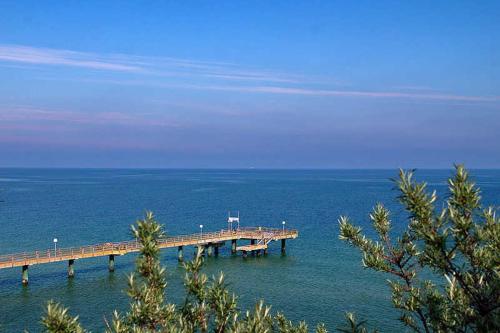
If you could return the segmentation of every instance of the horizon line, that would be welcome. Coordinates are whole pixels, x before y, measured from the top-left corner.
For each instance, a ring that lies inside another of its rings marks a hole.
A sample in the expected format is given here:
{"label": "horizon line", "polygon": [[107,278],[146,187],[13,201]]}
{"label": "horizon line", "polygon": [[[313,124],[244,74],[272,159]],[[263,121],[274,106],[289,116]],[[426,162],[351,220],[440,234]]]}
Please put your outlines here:
{"label": "horizon line", "polygon": [[[448,167],[295,167],[291,168],[281,167],[76,167],[54,166],[49,167],[35,166],[0,166],[0,170],[14,169],[35,170],[173,170],[208,170],[206,171],[212,170],[217,171],[217,170],[260,171],[307,171],[352,170],[381,170],[412,170],[416,171],[421,170],[453,170],[454,166]],[[500,170],[500,167],[466,167],[467,170]]]}

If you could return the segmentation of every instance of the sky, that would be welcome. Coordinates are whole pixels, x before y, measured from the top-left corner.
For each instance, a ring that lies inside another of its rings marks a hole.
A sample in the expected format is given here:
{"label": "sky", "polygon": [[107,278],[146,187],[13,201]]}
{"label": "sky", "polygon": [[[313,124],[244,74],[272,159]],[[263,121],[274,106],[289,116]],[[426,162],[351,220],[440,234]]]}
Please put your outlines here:
{"label": "sky", "polygon": [[450,168],[453,163],[464,163],[471,168],[500,168],[500,1],[112,1],[3,1],[0,6],[0,167],[217,168]]}

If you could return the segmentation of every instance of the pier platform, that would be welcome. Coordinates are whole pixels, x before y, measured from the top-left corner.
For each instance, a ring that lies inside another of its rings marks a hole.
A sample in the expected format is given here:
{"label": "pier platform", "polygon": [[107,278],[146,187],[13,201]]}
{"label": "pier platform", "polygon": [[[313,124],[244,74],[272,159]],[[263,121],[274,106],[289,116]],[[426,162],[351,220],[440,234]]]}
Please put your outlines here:
{"label": "pier platform", "polygon": [[[204,247],[206,255],[218,254],[219,248],[227,242],[231,241],[231,252],[243,251],[244,255],[248,251],[266,250],[270,242],[281,240],[281,251],[285,252],[285,240],[298,238],[298,231],[291,229],[283,229],[260,227],[246,227],[235,230],[224,230],[213,232],[207,232],[162,238],[158,243],[159,248],[178,248],[178,260],[183,261],[183,247],[188,246]],[[22,267],[22,284],[28,284],[28,266],[46,264],[54,262],[68,261],[68,277],[74,276],[74,266],[75,260],[105,256],[109,256],[109,270],[114,271],[115,256],[119,256],[139,251],[142,245],[135,240],[119,242],[109,242],[100,244],[66,248],[39,250],[10,254],[0,255],[0,269]],[[250,245],[237,246],[237,241],[251,241]]]}
{"label": "pier platform", "polygon": [[251,251],[264,250],[268,248],[268,245],[266,244],[253,244],[249,245],[241,246],[237,247],[237,251],[244,251],[248,252]]}

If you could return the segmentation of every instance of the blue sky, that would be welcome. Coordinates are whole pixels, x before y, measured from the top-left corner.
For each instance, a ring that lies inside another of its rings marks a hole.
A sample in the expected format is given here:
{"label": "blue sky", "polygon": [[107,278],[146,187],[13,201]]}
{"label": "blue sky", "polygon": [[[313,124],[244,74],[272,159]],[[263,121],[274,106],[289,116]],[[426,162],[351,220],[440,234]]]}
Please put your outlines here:
{"label": "blue sky", "polygon": [[1,1],[0,10],[0,166],[47,167],[182,167],[205,168],[231,167],[284,168],[392,168],[399,167],[444,168],[457,161],[476,168],[499,168],[500,162],[500,2],[494,1],[212,1],[84,1]]}

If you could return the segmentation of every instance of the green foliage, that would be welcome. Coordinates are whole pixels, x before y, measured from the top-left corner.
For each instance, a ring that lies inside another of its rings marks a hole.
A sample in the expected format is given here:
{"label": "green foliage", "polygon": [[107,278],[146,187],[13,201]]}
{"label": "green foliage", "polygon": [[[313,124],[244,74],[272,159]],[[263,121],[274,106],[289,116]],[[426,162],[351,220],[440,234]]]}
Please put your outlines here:
{"label": "green foliage", "polygon": [[[434,206],[437,197],[435,192],[427,193],[426,184],[414,181],[412,172],[401,171],[397,183],[400,193],[399,200],[407,212],[409,220],[408,227],[395,241],[390,236],[391,221],[390,212],[381,204],[377,204],[370,215],[373,226],[378,236],[377,240],[369,239],[362,234],[361,228],[352,225],[347,217],[340,217],[340,238],[361,250],[363,257],[362,262],[365,267],[390,274],[395,279],[389,280],[394,307],[401,310],[401,321],[412,330],[419,332],[500,332],[500,223],[493,208],[482,209],[480,202],[480,190],[469,179],[467,171],[459,165],[453,178],[448,181],[450,195],[442,209],[437,212]],[[434,275],[431,279],[421,278],[423,270]]]}
{"label": "green foliage", "polygon": [[368,333],[368,330],[364,327],[365,321],[358,322],[356,318],[354,313],[348,312],[345,314],[346,322],[347,320],[347,325],[338,329],[339,332],[348,333]]}
{"label": "green foliage", "polygon": [[[132,226],[132,233],[140,242],[142,246],[136,262],[136,274],[129,275],[128,294],[131,300],[129,312],[122,314],[115,311],[111,323],[106,323],[108,333],[151,333],[155,332],[182,333],[206,332],[223,333],[308,333],[307,325],[303,322],[295,325],[281,314],[271,316],[271,308],[260,301],[252,311],[248,311],[242,316],[237,304],[237,297],[229,292],[222,273],[210,279],[201,271],[203,262],[202,252],[198,252],[194,260],[183,265],[186,271],[184,282],[186,296],[182,307],[167,303],[165,297],[166,280],[165,269],[160,266],[158,242],[164,236],[161,225],[156,222],[152,213],[148,212],[143,220],[138,220],[136,226]],[[46,314],[41,321],[49,333],[84,333],[78,322],[78,318],[69,316],[66,309],[49,301]],[[316,328],[316,333],[328,333],[322,324]]]}
{"label": "green foliage", "polygon": [[142,246],[136,264],[136,270],[139,275],[138,279],[134,273],[129,276],[128,287],[128,294],[132,301],[130,305],[130,311],[123,317],[116,313],[114,314],[113,323],[107,332],[125,332],[129,331],[138,332],[153,332],[162,327],[166,326],[174,319],[175,309],[173,305],[165,303],[165,289],[167,285],[165,274],[165,269],[161,267],[159,259],[159,250],[157,243],[164,235],[161,226],[156,222],[152,213],[148,211],[144,220],[137,221],[137,228],[132,225],[132,234],[140,241]]}
{"label": "green foliage", "polygon": [[80,325],[78,321],[78,317],[71,317],[68,313],[68,309],[63,307],[51,301],[47,304],[46,313],[42,320],[42,323],[44,327],[46,332],[53,333],[51,332],[64,333],[83,333],[85,332]]}

